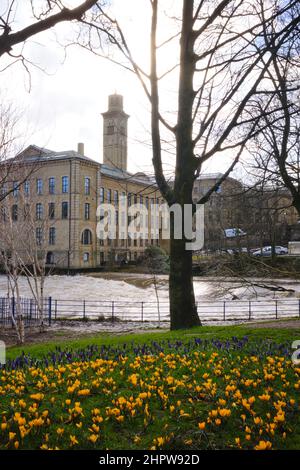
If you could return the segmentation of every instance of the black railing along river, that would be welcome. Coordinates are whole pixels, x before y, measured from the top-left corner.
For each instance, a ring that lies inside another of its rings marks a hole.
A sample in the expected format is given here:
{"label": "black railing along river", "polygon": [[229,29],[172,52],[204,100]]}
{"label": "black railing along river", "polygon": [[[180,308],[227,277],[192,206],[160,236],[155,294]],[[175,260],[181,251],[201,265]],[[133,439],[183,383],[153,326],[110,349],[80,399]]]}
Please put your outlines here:
{"label": "black railing along river", "polygon": [[[121,321],[150,322],[169,322],[169,304],[165,299],[159,302],[149,301],[103,301],[54,299],[49,297],[44,300],[43,320],[50,325],[55,321],[66,320],[87,320],[108,321],[112,322]],[[198,315],[203,323],[216,322],[239,322],[288,318],[300,318],[300,299],[292,298],[288,299],[268,299],[246,300],[198,300],[197,305]],[[2,297],[0,301],[0,326],[12,326],[12,316],[16,317],[18,311],[22,313],[26,327],[40,322],[38,306],[34,299],[22,298],[18,306],[15,298]]]}

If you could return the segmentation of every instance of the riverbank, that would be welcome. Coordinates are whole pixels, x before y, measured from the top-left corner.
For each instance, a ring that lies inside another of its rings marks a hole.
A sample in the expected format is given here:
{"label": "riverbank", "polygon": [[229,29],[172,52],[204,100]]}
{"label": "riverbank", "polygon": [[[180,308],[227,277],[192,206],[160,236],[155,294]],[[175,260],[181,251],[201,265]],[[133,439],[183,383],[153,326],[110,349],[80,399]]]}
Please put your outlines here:
{"label": "riverbank", "polygon": [[[63,321],[56,322],[50,327],[46,325],[41,333],[39,328],[32,328],[26,332],[26,343],[25,347],[32,345],[46,344],[50,343],[59,344],[66,342],[89,339],[90,338],[100,340],[107,338],[121,337],[125,335],[129,335],[133,337],[136,335],[163,334],[169,332],[169,325],[165,323],[150,322],[142,324],[138,322],[120,322],[118,323],[89,321],[85,322],[79,321]],[[254,332],[251,330],[287,330],[296,334],[300,341],[300,319],[294,319],[290,319],[248,322],[240,325],[204,326],[199,331],[206,334],[223,331],[229,333],[240,332],[244,330]],[[17,338],[14,329],[0,329],[0,340],[5,342],[6,347],[15,348],[17,343]]]}

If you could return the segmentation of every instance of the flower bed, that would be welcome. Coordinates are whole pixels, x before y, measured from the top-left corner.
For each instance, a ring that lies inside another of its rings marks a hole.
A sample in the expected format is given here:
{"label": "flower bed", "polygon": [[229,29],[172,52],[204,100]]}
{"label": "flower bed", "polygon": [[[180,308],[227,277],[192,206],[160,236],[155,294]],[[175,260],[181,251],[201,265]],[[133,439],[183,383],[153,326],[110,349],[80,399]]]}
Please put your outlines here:
{"label": "flower bed", "polygon": [[93,346],[77,351],[57,349],[39,360],[23,355],[8,364],[5,369],[0,370],[0,449],[84,449],[88,448],[107,449],[216,449],[227,448],[262,449],[299,448],[300,415],[299,411],[300,367],[292,364],[288,345],[264,341],[252,341],[246,337],[241,339],[234,338],[225,341],[193,339],[186,342],[173,342],[164,341],[138,345],[124,344],[117,347]]}

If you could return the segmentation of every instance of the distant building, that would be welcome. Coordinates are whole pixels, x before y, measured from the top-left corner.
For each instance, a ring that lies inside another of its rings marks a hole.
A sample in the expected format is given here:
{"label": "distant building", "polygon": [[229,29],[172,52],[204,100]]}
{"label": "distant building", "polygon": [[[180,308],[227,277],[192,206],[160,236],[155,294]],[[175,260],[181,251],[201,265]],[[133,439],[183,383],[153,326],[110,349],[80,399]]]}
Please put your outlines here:
{"label": "distant building", "polygon": [[205,249],[217,250],[225,248],[227,243],[226,230],[239,229],[243,229],[242,218],[242,208],[237,206],[237,202],[244,189],[243,184],[234,178],[228,177],[221,185],[217,186],[218,181],[222,178],[223,173],[214,173],[210,174],[201,174],[195,181],[193,191],[193,202],[199,201],[212,187],[216,186],[216,189],[211,195],[209,199],[205,204],[204,209],[204,232]]}
{"label": "distant building", "polygon": [[[157,206],[163,201],[154,180],[143,173],[130,174],[127,170],[127,123],[129,116],[123,111],[123,97],[116,94],[109,96],[109,107],[107,112],[103,113],[103,164],[84,156],[84,144],[79,143],[77,151],[67,151],[57,152],[31,145],[11,162],[2,163],[0,171],[4,172],[9,165],[9,178],[3,191],[8,191],[28,173],[28,180],[16,192],[7,196],[13,210],[19,213],[18,220],[14,221],[16,228],[21,219],[26,199],[34,201],[36,209],[43,218],[53,219],[47,228],[50,232],[44,237],[49,240],[48,247],[47,260],[49,264],[64,268],[95,268],[105,264],[125,261],[136,261],[148,245],[159,245],[158,220]],[[149,236],[144,239],[131,239],[127,233],[129,219],[118,212],[119,199],[126,195],[128,205],[143,204],[148,207],[148,217],[140,221]],[[97,208],[106,203],[112,204],[115,208],[114,216],[117,229],[117,239],[108,238],[102,239],[97,236],[97,226],[101,213],[96,216]],[[36,222],[36,233],[41,236],[42,225],[40,215]],[[2,230],[5,222],[2,217]],[[6,247],[1,245],[2,251]]]}
{"label": "distant building", "polygon": [[[278,245],[282,244],[287,245],[290,238],[289,228],[298,221],[297,211],[292,205],[292,199],[289,191],[282,187],[277,189],[267,185],[254,187],[249,187],[229,176],[213,193],[205,204],[204,213],[205,237],[205,249],[222,250],[229,248],[245,248],[250,249],[274,243]],[[193,196],[195,202],[205,195],[210,188],[216,185],[222,176],[222,172],[214,174],[202,174],[195,182]],[[227,236],[234,232],[237,236]]]}

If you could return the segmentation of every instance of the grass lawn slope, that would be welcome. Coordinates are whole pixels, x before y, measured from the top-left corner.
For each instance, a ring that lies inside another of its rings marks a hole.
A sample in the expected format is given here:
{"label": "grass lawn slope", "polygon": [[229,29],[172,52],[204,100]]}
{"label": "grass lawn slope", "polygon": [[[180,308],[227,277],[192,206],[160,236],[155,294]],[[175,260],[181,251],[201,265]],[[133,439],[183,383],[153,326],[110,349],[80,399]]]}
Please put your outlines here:
{"label": "grass lawn slope", "polygon": [[300,329],[274,329],[242,327],[204,327],[185,331],[123,336],[86,338],[81,340],[8,349],[8,362],[0,372],[0,449],[241,449],[300,449],[300,367],[292,363],[292,342],[300,337]]}

